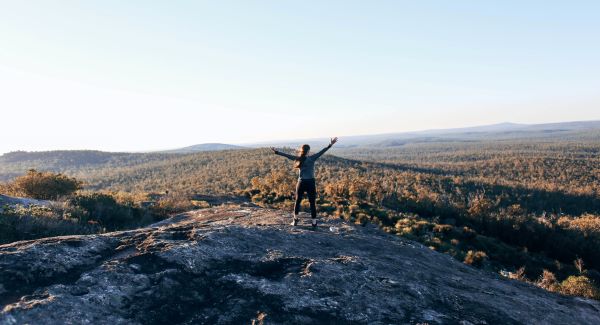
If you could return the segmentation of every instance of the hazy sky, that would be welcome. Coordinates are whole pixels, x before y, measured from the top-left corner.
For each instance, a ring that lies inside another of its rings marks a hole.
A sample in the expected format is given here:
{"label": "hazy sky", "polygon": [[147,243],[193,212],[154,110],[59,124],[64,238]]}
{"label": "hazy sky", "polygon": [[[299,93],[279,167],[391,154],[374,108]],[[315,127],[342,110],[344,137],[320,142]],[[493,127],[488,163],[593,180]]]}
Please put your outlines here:
{"label": "hazy sky", "polygon": [[510,122],[531,123],[600,119],[600,1],[348,1],[252,1],[248,0],[232,1],[20,1],[0,0],[0,153],[13,150],[96,149],[112,151],[162,149],[207,142],[239,143],[281,139],[395,132]]}

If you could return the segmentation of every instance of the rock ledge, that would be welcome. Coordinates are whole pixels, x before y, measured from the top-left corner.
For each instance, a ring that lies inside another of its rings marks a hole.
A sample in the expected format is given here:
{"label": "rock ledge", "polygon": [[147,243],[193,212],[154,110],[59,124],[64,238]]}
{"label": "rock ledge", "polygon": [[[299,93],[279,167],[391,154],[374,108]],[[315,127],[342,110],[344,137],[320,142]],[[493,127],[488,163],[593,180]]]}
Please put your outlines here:
{"label": "rock ledge", "polygon": [[383,233],[371,227],[353,227],[337,219],[325,220],[315,232],[309,226],[288,227],[289,215],[281,211],[250,207],[228,206],[188,212],[144,229],[98,235],[49,238],[0,246],[0,324],[251,324],[317,324],[321,323],[374,324],[600,324],[600,303],[585,299],[565,297],[544,291],[533,286],[474,269],[416,243]]}

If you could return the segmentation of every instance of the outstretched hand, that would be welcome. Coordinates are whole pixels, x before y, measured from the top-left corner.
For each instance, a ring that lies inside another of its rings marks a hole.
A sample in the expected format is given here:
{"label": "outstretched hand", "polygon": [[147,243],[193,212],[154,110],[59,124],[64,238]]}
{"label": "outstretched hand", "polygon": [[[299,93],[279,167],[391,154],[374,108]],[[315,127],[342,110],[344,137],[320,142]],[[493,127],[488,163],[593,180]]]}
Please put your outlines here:
{"label": "outstretched hand", "polygon": [[332,147],[338,140],[338,138],[336,137],[332,138],[331,138],[330,142],[329,147]]}

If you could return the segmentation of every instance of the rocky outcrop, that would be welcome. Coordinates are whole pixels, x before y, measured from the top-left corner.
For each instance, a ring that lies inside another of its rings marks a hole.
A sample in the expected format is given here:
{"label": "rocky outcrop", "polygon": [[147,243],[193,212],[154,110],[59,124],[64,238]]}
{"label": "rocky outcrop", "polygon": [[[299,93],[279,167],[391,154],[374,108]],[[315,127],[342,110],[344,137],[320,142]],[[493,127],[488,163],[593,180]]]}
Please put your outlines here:
{"label": "rocky outcrop", "polygon": [[0,209],[4,206],[6,205],[11,206],[21,205],[26,206],[48,206],[51,202],[49,201],[32,199],[30,198],[25,198],[13,197],[0,194]]}
{"label": "rocky outcrop", "polygon": [[413,242],[383,233],[371,227],[354,227],[336,219],[325,220],[316,231],[307,226],[288,227],[289,216],[280,211],[250,207],[230,206],[196,211],[181,215],[147,228],[101,235],[60,237],[21,242],[0,246],[0,324],[302,324],[574,324],[600,324],[600,302],[561,296],[529,285],[477,270]]}

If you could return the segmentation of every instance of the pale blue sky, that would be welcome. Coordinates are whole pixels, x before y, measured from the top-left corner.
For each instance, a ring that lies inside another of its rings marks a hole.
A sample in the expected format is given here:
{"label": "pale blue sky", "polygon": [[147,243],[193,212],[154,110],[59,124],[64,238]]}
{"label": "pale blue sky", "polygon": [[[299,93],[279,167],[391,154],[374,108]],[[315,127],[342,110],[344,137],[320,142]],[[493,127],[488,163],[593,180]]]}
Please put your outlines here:
{"label": "pale blue sky", "polygon": [[396,132],[487,124],[503,122],[535,123],[600,119],[600,2],[592,1],[240,1],[0,1],[0,102],[2,121],[0,151],[64,149],[143,150],[170,148],[205,142],[238,143],[284,139]]}

